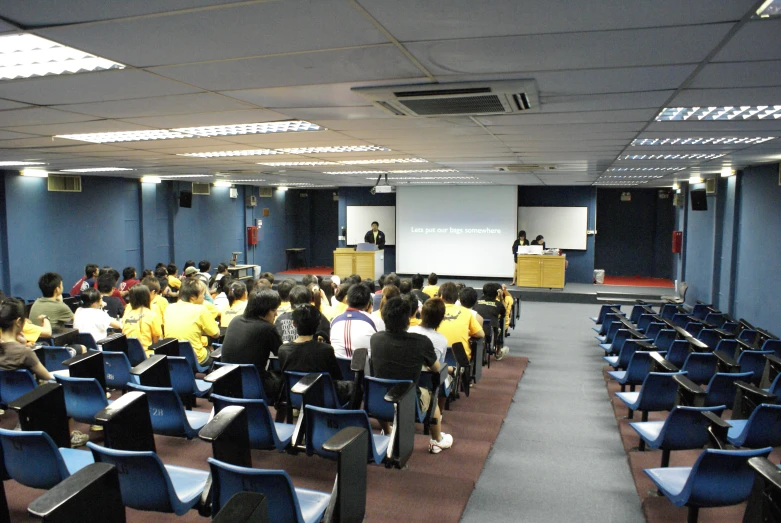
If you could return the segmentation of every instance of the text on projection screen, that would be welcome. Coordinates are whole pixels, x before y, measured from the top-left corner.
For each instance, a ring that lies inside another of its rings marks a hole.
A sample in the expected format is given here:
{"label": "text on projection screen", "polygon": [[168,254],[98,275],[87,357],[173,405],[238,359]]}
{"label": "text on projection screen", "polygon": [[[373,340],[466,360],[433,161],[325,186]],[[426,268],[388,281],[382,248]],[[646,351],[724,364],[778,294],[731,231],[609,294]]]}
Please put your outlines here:
{"label": "text on projection screen", "polygon": [[512,188],[487,186],[446,187],[398,187],[396,195],[397,271],[406,274],[435,272],[439,274],[457,276],[511,277],[513,272],[512,245],[517,235],[516,227],[517,213],[517,191]]}

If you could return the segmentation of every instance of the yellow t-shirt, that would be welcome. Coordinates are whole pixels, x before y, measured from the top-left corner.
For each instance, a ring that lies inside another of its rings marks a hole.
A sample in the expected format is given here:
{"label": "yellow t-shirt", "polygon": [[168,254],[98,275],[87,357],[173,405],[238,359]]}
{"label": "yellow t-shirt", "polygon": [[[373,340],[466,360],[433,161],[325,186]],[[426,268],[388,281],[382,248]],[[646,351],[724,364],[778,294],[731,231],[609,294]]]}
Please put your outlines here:
{"label": "yellow t-shirt", "polygon": [[23,334],[25,338],[28,343],[35,343],[38,339],[42,331],[42,327],[38,326],[34,324],[30,321],[26,320],[24,324],[23,330]]}
{"label": "yellow t-shirt", "polygon": [[161,320],[164,316],[165,311],[169,304],[168,300],[164,297],[162,295],[158,295],[152,300],[150,309],[157,314]]}
{"label": "yellow t-shirt", "polygon": [[422,289],[422,293],[423,292],[431,297],[436,297],[436,296],[439,291],[439,286],[437,285],[427,285]]}
{"label": "yellow t-shirt", "polygon": [[170,288],[175,291],[178,291],[181,286],[181,280],[175,276],[169,274],[168,279],[168,283]]}
{"label": "yellow t-shirt", "polygon": [[444,318],[437,331],[444,335],[447,339],[449,347],[460,341],[463,345],[467,356],[471,358],[471,348],[469,344],[469,337],[477,334],[482,331],[482,327],[475,318],[470,310],[459,305],[451,304],[446,304],[446,310]]}
{"label": "yellow t-shirt", "polygon": [[421,319],[413,317],[411,317],[409,326],[411,327],[418,326],[421,324]]}
{"label": "yellow t-shirt", "polygon": [[206,342],[202,335],[215,337],[219,335],[219,328],[211,312],[203,305],[180,301],[168,306],[165,312],[164,321],[167,337],[189,341],[199,362],[204,362],[208,356],[208,350],[205,346]]}
{"label": "yellow t-shirt", "polygon": [[504,296],[504,303],[506,311],[505,320],[505,328],[508,329],[510,325],[511,309],[512,311],[513,301],[514,301],[512,296]]}
{"label": "yellow t-shirt", "polygon": [[343,313],[347,310],[348,306],[346,303],[338,302],[335,306],[331,308],[332,315],[332,319]]}
{"label": "yellow t-shirt", "polygon": [[162,337],[162,320],[154,311],[145,307],[141,307],[137,309],[131,309],[127,307],[122,320],[122,332],[128,337],[137,338],[148,355],[153,355],[153,352],[148,350],[149,346]]}
{"label": "yellow t-shirt", "polygon": [[220,326],[224,328],[227,328],[232,320],[236,317],[243,314],[243,313],[246,308],[248,301],[244,300],[245,301],[234,301],[233,305],[226,309],[222,311],[221,317]]}

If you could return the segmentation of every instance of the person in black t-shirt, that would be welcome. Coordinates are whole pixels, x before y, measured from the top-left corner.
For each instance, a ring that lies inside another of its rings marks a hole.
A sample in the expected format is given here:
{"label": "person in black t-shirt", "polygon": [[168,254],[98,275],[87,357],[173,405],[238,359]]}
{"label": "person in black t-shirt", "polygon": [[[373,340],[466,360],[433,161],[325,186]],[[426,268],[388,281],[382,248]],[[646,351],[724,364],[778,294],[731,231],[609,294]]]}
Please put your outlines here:
{"label": "person in black t-shirt", "polygon": [[[289,343],[293,341],[299,336],[293,321],[293,310],[298,307],[305,304],[312,304],[313,300],[313,294],[311,290],[305,286],[301,285],[297,285],[289,292],[289,297],[290,305],[292,310],[285,312],[276,319],[275,326],[284,343]],[[330,333],[330,324],[327,319],[322,314],[315,335],[315,340],[328,342]]]}
{"label": "person in black t-shirt", "polygon": [[486,320],[491,320],[491,326],[498,337],[498,341],[497,345],[502,348],[497,351],[495,356],[497,360],[501,360],[509,351],[508,347],[504,346],[503,341],[503,327],[505,322],[506,308],[503,302],[504,293],[500,284],[491,282],[484,284],[482,298],[472,307]]}
{"label": "person in black t-shirt", "polygon": [[275,290],[263,289],[251,292],[244,314],[233,319],[223,341],[221,362],[240,364],[254,364],[260,375],[266,395],[270,402],[274,402],[281,388],[282,378],[280,373],[271,372],[266,370],[270,353],[277,354],[282,343],[282,339],[274,327],[274,322],[281,299]]}
{"label": "person in black t-shirt", "polygon": [[424,280],[423,276],[418,273],[411,278],[412,284],[412,289],[411,293],[419,300],[421,304],[425,303],[430,297],[430,296],[422,291]]}
{"label": "person in black t-shirt", "polygon": [[[380,379],[411,380],[416,385],[424,366],[435,372],[439,371],[440,365],[431,340],[425,336],[408,332],[411,308],[408,300],[398,297],[387,300],[382,310],[382,317],[387,330],[373,334],[370,340],[373,375]],[[453,440],[452,436],[441,432],[440,420],[441,416],[439,406],[435,405],[430,427],[431,435],[429,451],[435,454],[452,446]],[[430,392],[426,389],[418,387],[418,398],[421,411],[428,410],[431,399]],[[386,422],[380,422],[386,434],[390,434],[390,425]]]}
{"label": "person in black t-shirt", "polygon": [[298,335],[293,342],[285,344],[279,349],[279,360],[282,371],[289,371],[313,373],[329,373],[334,383],[339,401],[343,404],[350,400],[354,387],[353,382],[341,381],[343,377],[335,356],[333,346],[317,341],[315,337],[322,315],[313,305],[306,303],[295,308],[292,312],[292,320]]}

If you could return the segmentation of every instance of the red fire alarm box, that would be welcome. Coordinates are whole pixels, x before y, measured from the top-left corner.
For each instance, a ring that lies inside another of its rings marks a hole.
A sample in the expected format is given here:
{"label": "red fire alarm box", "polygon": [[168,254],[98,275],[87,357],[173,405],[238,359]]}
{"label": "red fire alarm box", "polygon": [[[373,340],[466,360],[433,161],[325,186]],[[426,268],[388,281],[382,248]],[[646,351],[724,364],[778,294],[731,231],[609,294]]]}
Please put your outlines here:
{"label": "red fire alarm box", "polygon": [[258,245],[258,226],[247,226],[247,245]]}
{"label": "red fire alarm box", "polygon": [[672,231],[672,253],[681,253],[682,245],[682,231]]}

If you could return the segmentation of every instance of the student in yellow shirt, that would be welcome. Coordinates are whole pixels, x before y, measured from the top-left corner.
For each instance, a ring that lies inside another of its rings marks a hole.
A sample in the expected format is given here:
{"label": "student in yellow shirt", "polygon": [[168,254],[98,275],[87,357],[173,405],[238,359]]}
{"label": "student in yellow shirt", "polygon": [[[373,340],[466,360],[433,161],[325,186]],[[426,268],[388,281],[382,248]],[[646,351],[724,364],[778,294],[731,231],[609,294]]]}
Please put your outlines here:
{"label": "student in yellow shirt", "polygon": [[122,321],[122,332],[128,337],[137,338],[149,356],[154,353],[148,347],[162,337],[162,322],[158,314],[151,309],[151,296],[150,289],[143,283],[132,286],[128,292],[129,305],[126,309]]}
{"label": "student in yellow shirt", "polygon": [[436,297],[440,289],[441,288],[437,285],[438,277],[436,273],[432,272],[428,277],[427,282],[428,280],[428,285],[422,289],[422,292],[426,294],[430,297]]}
{"label": "student in yellow shirt", "polygon": [[42,324],[42,326],[36,325],[26,318],[22,333],[28,345],[32,345],[40,338],[51,338],[52,334],[52,328],[47,316],[41,315],[37,318]]}
{"label": "student in yellow shirt", "polygon": [[175,264],[172,263],[167,266],[168,278],[168,282],[171,290],[175,292],[179,290],[181,286],[182,282],[177,276],[178,269]]}
{"label": "student in yellow shirt", "polygon": [[217,337],[219,333],[219,328],[214,316],[204,305],[205,295],[207,291],[206,286],[200,279],[189,279],[182,283],[179,293],[179,300],[175,303],[168,306],[164,315],[164,320],[166,336],[180,340],[186,340],[190,343],[201,366],[210,366],[212,362],[205,336]]}
{"label": "student in yellow shirt", "polygon": [[151,300],[150,309],[157,314],[162,321],[165,311],[169,304],[168,300],[161,295],[161,286],[160,281],[156,278],[152,276],[143,279],[141,283],[149,289]]}
{"label": "student in yellow shirt", "polygon": [[437,330],[447,338],[448,346],[452,346],[455,342],[461,342],[468,357],[471,358],[471,348],[469,344],[469,338],[484,338],[485,334],[482,327],[470,310],[455,304],[458,299],[458,288],[453,282],[446,282],[439,288],[439,293],[445,304],[445,317]]}
{"label": "student in yellow shirt", "polygon": [[227,328],[232,320],[237,316],[242,315],[246,308],[248,301],[248,295],[246,286],[243,282],[238,281],[231,283],[227,293],[229,303],[228,307],[221,311],[220,327]]}
{"label": "student in yellow shirt", "polygon": [[503,301],[506,309],[505,324],[506,336],[510,335],[509,329],[510,325],[511,315],[514,299],[507,289],[507,285],[502,283],[502,289],[504,296]]}

